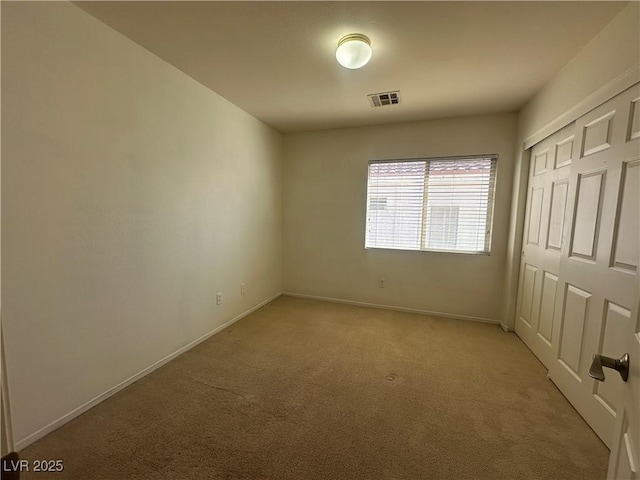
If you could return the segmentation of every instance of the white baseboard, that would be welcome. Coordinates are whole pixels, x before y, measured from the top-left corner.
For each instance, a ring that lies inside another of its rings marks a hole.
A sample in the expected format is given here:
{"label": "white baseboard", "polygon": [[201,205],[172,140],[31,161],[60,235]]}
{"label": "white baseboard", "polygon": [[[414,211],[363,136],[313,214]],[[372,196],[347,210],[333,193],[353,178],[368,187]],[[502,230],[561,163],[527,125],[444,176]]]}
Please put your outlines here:
{"label": "white baseboard", "polygon": [[122,390],[133,383],[159,368],[175,358],[208,339],[212,336],[258,309],[269,303],[279,297],[282,293],[278,293],[235,317],[195,340],[184,346],[136,374],[66,414],[37,431],[20,440],[15,443],[16,452],[21,450],[87,411],[98,404]]}
{"label": "white baseboard", "polygon": [[0,367],[0,373],[1,377],[0,381],[0,385],[2,400],[2,405],[0,413],[3,431],[5,435],[6,445],[5,444],[6,449],[3,454],[14,451],[15,449],[13,437],[12,419],[10,405],[10,399],[8,393],[8,389],[6,365],[4,339],[2,332],[1,313],[0,315],[0,358],[1,362]]}
{"label": "white baseboard", "polygon": [[501,327],[505,332],[509,332],[510,331],[507,325],[508,324],[502,323],[504,322],[499,322],[499,323]]}
{"label": "white baseboard", "polygon": [[373,308],[377,308],[402,312],[413,313],[448,318],[494,324],[501,324],[498,320],[447,313],[439,312],[395,306],[362,302],[349,300],[303,294],[292,292],[283,292],[282,295],[298,298],[310,299],[345,304]]}

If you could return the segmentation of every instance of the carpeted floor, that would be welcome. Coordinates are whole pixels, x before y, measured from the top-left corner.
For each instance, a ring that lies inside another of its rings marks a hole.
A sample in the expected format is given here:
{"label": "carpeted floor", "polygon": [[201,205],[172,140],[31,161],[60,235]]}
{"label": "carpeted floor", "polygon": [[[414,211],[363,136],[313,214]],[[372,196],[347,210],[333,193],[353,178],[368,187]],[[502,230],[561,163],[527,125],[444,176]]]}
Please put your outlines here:
{"label": "carpeted floor", "polygon": [[65,471],[55,474],[22,474],[25,479],[275,479],[280,480],[417,479],[605,479],[609,451],[548,379],[544,368],[514,334],[504,333],[498,326],[285,297],[280,297],[21,452],[22,459],[63,459]]}

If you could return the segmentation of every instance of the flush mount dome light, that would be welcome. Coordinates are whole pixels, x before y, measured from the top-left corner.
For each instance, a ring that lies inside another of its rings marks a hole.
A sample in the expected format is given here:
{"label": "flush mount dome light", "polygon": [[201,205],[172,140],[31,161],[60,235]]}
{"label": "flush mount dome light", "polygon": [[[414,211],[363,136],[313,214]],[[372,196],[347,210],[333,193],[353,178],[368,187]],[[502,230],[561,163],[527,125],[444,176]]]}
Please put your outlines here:
{"label": "flush mount dome light", "polygon": [[350,69],[357,69],[362,67],[368,63],[372,56],[372,50],[370,44],[370,40],[366,35],[355,33],[347,35],[340,39],[336,53],[336,60],[344,67]]}

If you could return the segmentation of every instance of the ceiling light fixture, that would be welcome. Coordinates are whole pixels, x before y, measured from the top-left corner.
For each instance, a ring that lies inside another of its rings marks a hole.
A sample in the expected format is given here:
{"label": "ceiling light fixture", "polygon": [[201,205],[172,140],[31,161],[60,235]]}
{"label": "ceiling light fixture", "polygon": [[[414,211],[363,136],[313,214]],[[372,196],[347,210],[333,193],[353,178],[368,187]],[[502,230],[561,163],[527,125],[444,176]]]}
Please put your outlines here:
{"label": "ceiling light fixture", "polygon": [[370,39],[365,35],[357,33],[353,33],[342,37],[338,43],[338,47],[336,51],[336,60],[344,67],[350,69],[357,69],[362,67],[368,63],[372,56],[372,52]]}

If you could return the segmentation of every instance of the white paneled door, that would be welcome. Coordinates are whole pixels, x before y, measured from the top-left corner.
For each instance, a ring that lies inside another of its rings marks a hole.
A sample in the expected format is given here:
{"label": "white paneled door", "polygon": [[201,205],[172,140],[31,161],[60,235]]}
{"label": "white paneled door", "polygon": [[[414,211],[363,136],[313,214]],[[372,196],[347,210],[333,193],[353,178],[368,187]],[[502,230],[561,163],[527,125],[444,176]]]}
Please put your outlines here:
{"label": "white paneled door", "polygon": [[523,246],[516,332],[534,352],[548,369],[555,359],[558,341],[554,326],[556,311],[561,305],[559,290],[560,260],[563,249],[565,224],[567,223],[567,206],[572,157],[575,150],[575,124],[570,124],[533,147],[531,153],[531,165]]}
{"label": "white paneled door", "polygon": [[[640,288],[638,267],[640,239],[640,88],[637,84],[536,145],[532,149],[516,323],[516,332],[549,370],[550,377],[603,441],[613,450],[609,478],[638,478],[640,411],[640,325],[638,319]],[[605,382],[600,382],[588,377],[593,354],[617,358],[629,352],[631,367],[629,380],[626,384],[616,370],[605,368]]]}
{"label": "white paneled door", "polygon": [[621,401],[618,405],[611,448],[611,454],[608,475],[608,480],[621,479],[640,480],[640,372],[640,324],[638,320],[638,302],[635,309],[631,318],[635,318],[635,322],[628,322],[628,329],[626,336],[626,350],[630,357],[630,368],[628,381],[622,386]]}

